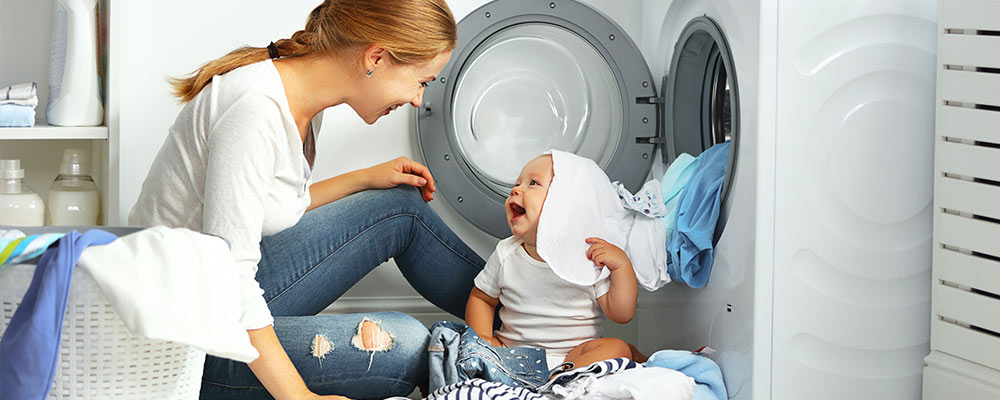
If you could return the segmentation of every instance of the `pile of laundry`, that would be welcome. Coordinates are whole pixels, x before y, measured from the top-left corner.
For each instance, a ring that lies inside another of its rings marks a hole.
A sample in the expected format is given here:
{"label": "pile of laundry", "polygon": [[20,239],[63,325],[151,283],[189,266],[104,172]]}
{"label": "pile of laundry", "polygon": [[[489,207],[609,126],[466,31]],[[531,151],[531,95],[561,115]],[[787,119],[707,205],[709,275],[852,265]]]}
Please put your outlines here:
{"label": "pile of laundry", "polygon": [[[633,194],[619,182],[610,182],[606,174],[591,160],[581,157],[562,157],[561,162],[570,164],[560,169],[549,190],[544,204],[560,204],[564,207],[546,208],[539,221],[537,239],[538,252],[556,275],[565,280],[580,285],[592,285],[611,274],[607,269],[581,268],[592,264],[586,257],[588,244],[584,240],[600,232],[601,238],[625,250],[633,266],[639,286],[651,293],[672,281],[679,281],[693,288],[701,288],[707,284],[714,258],[714,244],[730,150],[730,141],[714,145],[696,157],[684,153],[671,163],[661,180],[650,180]],[[553,158],[561,153],[552,150]],[[579,188],[586,188],[587,193],[581,193]]]}
{"label": "pile of laundry", "polygon": [[0,127],[32,127],[35,123],[35,109],[38,103],[37,90],[37,85],[34,81],[29,83],[19,84],[6,87],[0,88]]}
{"label": "pile of laundry", "polygon": [[502,399],[519,400],[602,400],[623,399],[646,400],[727,400],[727,394],[718,365],[706,357],[686,351],[662,350],[652,355],[646,363],[640,364],[624,358],[612,359],[593,363],[587,367],[560,373],[542,385],[535,387],[514,385],[477,378],[469,379],[436,389],[425,400],[498,400]]}
{"label": "pile of laundry", "polygon": [[5,272],[19,263],[37,262],[30,285],[2,335],[0,343],[0,398],[22,399],[47,397],[51,389],[58,358],[64,322],[74,323],[73,319],[65,318],[72,276],[77,266],[87,271],[131,333],[136,336],[190,345],[212,355],[247,362],[255,360],[259,356],[239,320],[241,314],[237,271],[224,240],[185,229],[160,227],[146,229],[119,238],[110,233],[95,229],[82,234],[77,232],[28,235],[16,230],[0,231],[0,280],[12,280]]}

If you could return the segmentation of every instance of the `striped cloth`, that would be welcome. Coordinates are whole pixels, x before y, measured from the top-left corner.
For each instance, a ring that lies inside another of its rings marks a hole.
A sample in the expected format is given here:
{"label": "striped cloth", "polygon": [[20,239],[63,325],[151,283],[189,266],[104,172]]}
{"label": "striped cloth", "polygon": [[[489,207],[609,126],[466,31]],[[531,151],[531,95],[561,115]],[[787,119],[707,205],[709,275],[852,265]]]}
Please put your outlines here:
{"label": "striped cloth", "polygon": [[478,378],[474,378],[440,388],[427,397],[428,400],[546,400],[550,398],[521,387],[512,387],[502,383],[488,381]]}
{"label": "striped cloth", "polygon": [[57,241],[66,234],[61,233],[50,233],[46,234],[32,235],[16,238],[0,238],[0,267],[10,264],[17,264],[40,256],[49,246]]}
{"label": "striped cloth", "polygon": [[537,388],[533,391],[525,388],[513,387],[497,382],[491,382],[477,378],[467,380],[440,388],[427,397],[427,400],[569,400],[579,397],[573,388],[575,382],[586,380],[599,379],[607,375],[635,368],[642,368],[642,366],[626,358],[617,358],[593,363],[587,367],[561,373],[545,384]]}

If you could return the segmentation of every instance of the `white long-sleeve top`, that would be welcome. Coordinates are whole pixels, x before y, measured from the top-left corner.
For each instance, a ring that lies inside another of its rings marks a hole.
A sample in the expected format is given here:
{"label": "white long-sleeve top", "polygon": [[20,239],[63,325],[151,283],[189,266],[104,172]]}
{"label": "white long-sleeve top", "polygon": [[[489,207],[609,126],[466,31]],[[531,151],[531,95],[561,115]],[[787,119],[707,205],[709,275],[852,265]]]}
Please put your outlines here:
{"label": "white long-sleeve top", "polygon": [[260,256],[259,244],[262,237],[275,234],[297,223],[310,203],[309,185],[311,170],[303,152],[303,144],[289,107],[280,76],[270,59],[218,76],[185,106],[177,118],[152,165],[129,217],[129,224],[133,226],[162,225],[185,228],[219,236],[227,240],[240,275],[242,311],[240,322],[247,329],[258,329],[273,324],[273,319],[262,296],[263,292],[255,277]]}

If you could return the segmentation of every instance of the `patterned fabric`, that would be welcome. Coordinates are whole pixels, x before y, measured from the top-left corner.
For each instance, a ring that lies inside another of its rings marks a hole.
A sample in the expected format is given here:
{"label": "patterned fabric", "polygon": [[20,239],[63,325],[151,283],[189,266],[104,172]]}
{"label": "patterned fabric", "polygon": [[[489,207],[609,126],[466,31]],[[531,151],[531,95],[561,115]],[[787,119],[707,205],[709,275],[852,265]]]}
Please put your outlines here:
{"label": "patterned fabric", "polygon": [[533,391],[524,388],[512,387],[499,382],[490,382],[479,378],[475,378],[450,385],[433,391],[425,400],[567,400],[579,397],[574,391],[580,381],[591,381],[615,373],[634,368],[641,368],[641,365],[625,358],[617,358],[594,363],[587,367],[561,373],[544,385]]}
{"label": "patterned fabric", "polygon": [[441,388],[433,392],[425,400],[482,400],[486,399],[497,400],[548,400],[546,396],[532,392],[528,389],[522,388],[511,387],[505,384],[497,382],[491,382],[478,378],[474,378]]}
{"label": "patterned fabric", "polygon": [[[549,399],[566,400],[575,399],[581,397],[587,385],[586,382],[601,378],[607,375],[635,368],[642,368],[642,365],[626,358],[617,358],[593,363],[587,367],[564,372],[556,376],[547,383],[539,387],[536,392],[546,395]],[[577,383],[584,383],[583,385],[575,384]]]}
{"label": "patterned fabric", "polygon": [[61,233],[51,233],[49,234],[32,235],[18,238],[8,238],[0,239],[0,267],[9,264],[17,264],[38,257],[51,245],[65,235]]}
{"label": "patterned fabric", "polygon": [[619,181],[613,182],[615,189],[625,208],[633,210],[652,218],[661,218],[669,214],[662,197],[662,190],[660,181],[654,179],[645,183],[634,195]]}

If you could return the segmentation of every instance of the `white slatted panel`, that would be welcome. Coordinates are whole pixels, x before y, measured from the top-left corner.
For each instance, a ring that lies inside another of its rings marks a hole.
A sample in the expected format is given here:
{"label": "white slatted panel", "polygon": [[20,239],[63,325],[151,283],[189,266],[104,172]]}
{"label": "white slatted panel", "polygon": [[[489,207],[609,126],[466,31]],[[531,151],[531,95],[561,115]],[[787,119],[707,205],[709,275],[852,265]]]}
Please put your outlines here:
{"label": "white slatted panel", "polygon": [[[972,66],[996,68],[1000,67],[1000,41],[993,37],[976,35],[954,34],[943,34],[939,44],[941,52],[937,55],[939,62],[944,65]],[[1000,18],[999,14],[994,18]]]}
{"label": "white slatted panel", "polygon": [[937,134],[940,136],[984,141],[994,143],[1000,143],[1000,112],[986,110],[949,106],[938,104],[937,109]]}
{"label": "white slatted panel", "polygon": [[941,320],[936,320],[931,323],[931,349],[939,351],[996,369],[1000,369],[1000,363],[996,362],[1000,359],[1000,338],[986,333],[952,324]]}
{"label": "white slatted panel", "polygon": [[[939,244],[953,246],[963,249],[981,252],[993,255],[1000,254],[1000,224],[939,212],[934,219],[934,234]],[[1000,268],[999,262],[996,268]]]}
{"label": "white slatted panel", "polygon": [[[943,142],[936,143],[936,168],[942,173],[957,174],[970,177],[1000,181],[1000,149],[959,143]],[[995,210],[1000,215],[1000,203]]]}
{"label": "white slatted panel", "polygon": [[[941,70],[938,74],[938,94],[943,101],[958,101],[989,105],[1000,106],[998,95],[1000,91],[1000,74],[953,70]],[[988,37],[995,40],[1000,41],[1000,37]]]}
{"label": "white slatted panel", "polygon": [[956,251],[940,248],[936,248],[933,255],[934,275],[935,280],[942,280],[994,293],[1000,293],[1000,268],[997,268],[997,262],[987,258],[964,254]]}
{"label": "white slatted panel", "polygon": [[[1000,304],[1000,300],[989,296],[944,285],[935,285],[932,295],[936,300],[933,306],[934,312],[940,315],[946,315],[956,320],[981,328],[995,332],[1000,332],[1000,313],[984,313],[979,310],[996,309]],[[993,367],[1000,367],[1000,359],[993,361]]]}
{"label": "white slatted panel", "polygon": [[[1000,398],[1000,386],[983,385],[975,395],[968,391],[964,397],[954,391],[976,381],[984,368],[1000,376],[1000,312],[1000,173],[1000,73],[996,73],[1000,67],[1000,0],[941,0],[939,10],[938,75],[935,157],[933,282],[932,299],[931,349],[924,375],[924,399],[979,398]],[[948,359],[947,368],[937,361]]]}
{"label": "white slatted panel", "polygon": [[946,29],[967,29],[990,30],[1000,30],[1000,1],[994,0],[943,0],[940,2],[939,15],[939,27]]}
{"label": "white slatted panel", "polygon": [[1000,187],[987,184],[966,181],[954,178],[939,177],[934,180],[937,191],[936,207],[952,210],[959,210],[978,215],[989,215],[995,212],[1000,201]]}

